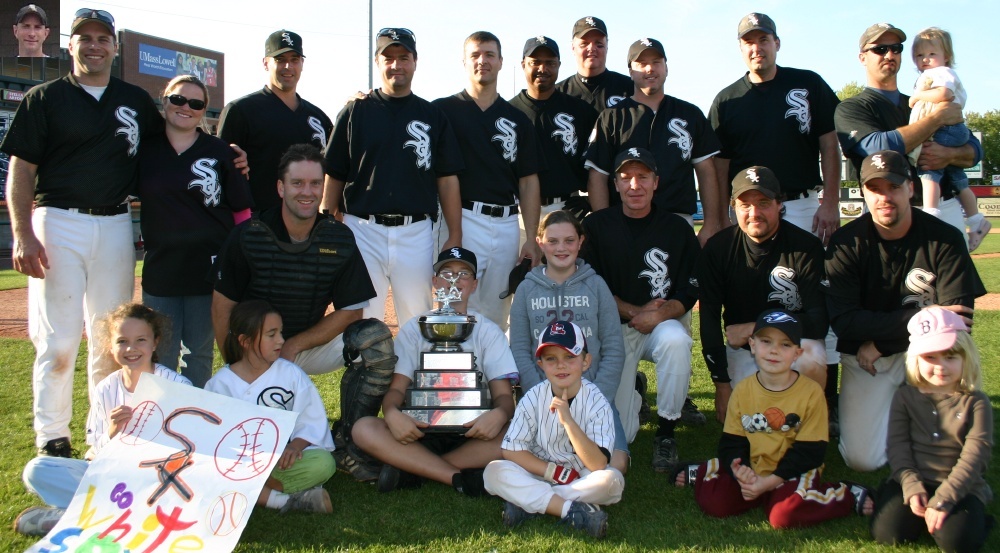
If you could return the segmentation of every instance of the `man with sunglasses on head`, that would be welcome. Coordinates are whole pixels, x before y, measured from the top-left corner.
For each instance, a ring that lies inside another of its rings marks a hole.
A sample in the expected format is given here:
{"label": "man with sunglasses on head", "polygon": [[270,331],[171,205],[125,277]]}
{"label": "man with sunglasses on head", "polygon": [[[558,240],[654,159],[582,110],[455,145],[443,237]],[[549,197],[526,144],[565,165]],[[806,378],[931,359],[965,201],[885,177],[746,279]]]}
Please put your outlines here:
{"label": "man with sunglasses on head", "polygon": [[444,244],[447,249],[461,244],[461,202],[457,173],[465,166],[460,148],[448,120],[440,109],[412,93],[411,86],[417,63],[415,36],[408,28],[387,28],[379,31],[376,40],[375,60],[382,82],[381,87],[346,105],[337,117],[326,154],[326,175],[323,207],[353,230],[377,294],[363,315],[383,320],[388,289],[392,288],[397,320],[404,322],[431,308],[430,298],[426,293],[426,279],[435,254],[432,221],[437,219],[439,198],[448,229],[456,229]]}
{"label": "man with sunglasses on head", "polygon": [[[72,413],[73,369],[84,327],[91,337],[98,318],[132,297],[134,284],[134,247],[132,239],[132,218],[127,197],[136,190],[139,146],[152,134],[162,134],[164,122],[147,91],[111,76],[113,61],[118,52],[114,18],[106,11],[83,9],[74,14],[68,50],[74,62],[70,75],[32,88],[21,102],[0,149],[10,156],[7,191],[14,240],[13,267],[28,276],[29,333],[36,350],[34,369],[34,426],[39,454],[66,457],[72,456],[69,427]],[[110,372],[94,342],[88,341],[88,391]]]}
{"label": "man with sunglasses on head", "polygon": [[[861,93],[840,103],[835,111],[835,125],[844,155],[849,159],[847,180],[858,181],[862,162],[866,156],[882,150],[892,150],[904,155],[922,144],[923,148],[918,161],[920,168],[930,170],[941,169],[947,166],[970,167],[982,159],[982,146],[974,136],[968,144],[955,148],[942,146],[929,141],[936,130],[942,126],[960,123],[963,119],[961,107],[953,103],[936,103],[930,115],[909,125],[910,108],[908,104],[909,98],[897,89],[897,76],[903,56],[906,33],[889,23],[877,23],[866,29],[859,41],[859,60],[866,70],[866,86]],[[942,201],[939,205],[944,220],[956,220],[963,225],[961,209],[954,191],[942,188]],[[915,170],[911,166],[913,182],[920,182]]]}
{"label": "man with sunglasses on head", "polygon": [[245,150],[252,170],[249,175],[250,186],[254,201],[254,212],[259,213],[279,205],[281,201],[274,185],[279,178],[278,167],[281,158],[291,145],[307,143],[324,150],[333,124],[329,117],[318,107],[300,97],[296,91],[305,61],[302,39],[297,33],[283,29],[271,33],[265,42],[263,67],[270,77],[263,89],[231,102],[223,109],[219,122],[218,136],[230,144],[235,143]]}
{"label": "man with sunglasses on head", "polygon": [[[583,165],[587,139],[596,121],[597,111],[587,102],[556,90],[555,85],[561,63],[558,45],[550,37],[538,36],[527,40],[524,46],[521,65],[528,87],[510,100],[510,104],[525,114],[533,123],[537,138],[548,167],[538,174],[541,198],[541,218],[553,211],[565,208],[579,214],[578,208],[583,207],[585,212],[590,210],[585,198],[579,198],[579,192],[586,190],[588,173]],[[571,196],[575,198],[569,206],[565,205]]]}

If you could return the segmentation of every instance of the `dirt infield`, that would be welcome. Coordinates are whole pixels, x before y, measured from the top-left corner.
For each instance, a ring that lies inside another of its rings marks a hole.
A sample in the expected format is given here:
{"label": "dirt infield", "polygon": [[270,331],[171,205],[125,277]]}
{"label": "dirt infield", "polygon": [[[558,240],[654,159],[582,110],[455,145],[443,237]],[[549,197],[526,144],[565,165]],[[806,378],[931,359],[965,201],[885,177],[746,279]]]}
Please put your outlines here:
{"label": "dirt infield", "polygon": [[[0,292],[0,337],[19,338],[28,339],[27,318],[27,289],[13,289]],[[399,330],[392,304],[391,292],[386,303],[386,321],[394,335]],[[133,300],[140,301],[141,297],[140,279],[136,277]]]}
{"label": "dirt infield", "polygon": [[[27,324],[27,289],[13,289],[0,292],[0,337],[19,338],[24,339],[28,337]],[[991,293],[977,300],[977,308],[987,310],[1000,310],[1000,293]],[[395,336],[398,329],[398,324],[396,320],[390,292],[386,302],[386,321]],[[139,301],[141,297],[139,278],[136,278],[135,285],[134,300]],[[993,254],[982,254],[982,257],[1000,257],[1000,253]]]}

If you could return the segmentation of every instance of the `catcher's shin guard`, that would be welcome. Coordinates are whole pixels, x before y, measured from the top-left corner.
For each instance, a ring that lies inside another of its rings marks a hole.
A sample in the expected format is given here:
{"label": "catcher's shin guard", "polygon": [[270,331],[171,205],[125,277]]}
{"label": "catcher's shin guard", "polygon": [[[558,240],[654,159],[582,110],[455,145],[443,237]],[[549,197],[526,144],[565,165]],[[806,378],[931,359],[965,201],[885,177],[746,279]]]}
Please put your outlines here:
{"label": "catcher's shin guard", "polygon": [[345,370],[341,383],[341,408],[342,434],[349,439],[352,424],[364,416],[377,416],[381,406],[381,402],[390,385],[397,357],[394,353],[392,335],[389,329],[383,322],[372,318],[357,321],[349,325],[343,333]]}

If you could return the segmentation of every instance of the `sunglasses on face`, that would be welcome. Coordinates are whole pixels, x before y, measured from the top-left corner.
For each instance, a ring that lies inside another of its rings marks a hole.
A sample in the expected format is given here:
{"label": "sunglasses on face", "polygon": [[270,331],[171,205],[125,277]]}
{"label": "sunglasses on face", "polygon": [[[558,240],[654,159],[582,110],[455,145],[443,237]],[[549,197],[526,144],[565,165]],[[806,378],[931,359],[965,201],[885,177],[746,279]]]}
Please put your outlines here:
{"label": "sunglasses on face", "polygon": [[904,44],[896,43],[898,44],[880,45],[871,47],[866,49],[865,52],[872,52],[880,56],[884,56],[889,50],[894,54],[898,55],[902,52],[904,48]]}
{"label": "sunglasses on face", "polygon": [[398,37],[394,35],[406,35],[410,37],[415,39],[415,34],[410,30],[406,28],[382,28],[377,34],[377,36],[382,37],[387,37],[391,38],[395,40]]}
{"label": "sunglasses on face", "polygon": [[205,109],[206,105],[204,100],[190,99],[178,94],[173,94],[165,97],[173,105],[180,107],[184,106],[185,104],[189,105],[192,110],[199,111]]}
{"label": "sunglasses on face", "polygon": [[79,9],[75,14],[75,18],[80,18],[97,19],[109,24],[114,25],[115,21],[113,17],[109,12],[102,10],[96,10],[88,8]]}

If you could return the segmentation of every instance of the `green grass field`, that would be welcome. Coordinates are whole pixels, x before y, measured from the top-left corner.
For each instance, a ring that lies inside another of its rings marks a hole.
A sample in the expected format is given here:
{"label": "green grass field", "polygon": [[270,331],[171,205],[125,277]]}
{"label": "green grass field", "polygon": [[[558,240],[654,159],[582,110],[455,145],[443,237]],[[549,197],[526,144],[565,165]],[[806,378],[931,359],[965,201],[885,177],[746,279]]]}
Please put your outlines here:
{"label": "green grass field", "polygon": [[[782,551],[898,551],[874,544],[868,536],[867,520],[853,516],[806,530],[775,531],[769,527],[761,510],[723,520],[706,518],[696,507],[690,489],[677,489],[649,467],[654,426],[645,425],[632,445],[633,461],[622,502],[609,507],[609,535],[599,543],[577,532],[566,532],[550,517],[530,522],[511,532],[500,521],[502,502],[496,498],[468,499],[439,484],[427,484],[421,489],[379,495],[371,485],[358,483],[345,474],[336,474],[327,484],[336,511],[331,516],[292,513],[283,517],[263,508],[254,512],[236,550],[241,552],[400,551],[465,551],[486,552],[517,551],[738,551],[743,552]],[[31,407],[31,364],[34,350],[26,340],[0,339],[0,366],[4,367],[6,386],[0,387],[0,419],[6,422],[0,441],[0,551],[22,551],[34,541],[15,534],[9,526],[22,509],[40,502],[25,491],[19,476],[24,463],[34,455]],[[696,344],[691,394],[711,421],[703,428],[680,427],[678,434],[682,459],[703,459],[713,456],[722,426],[714,422],[712,385]],[[977,312],[975,337],[982,354],[986,389],[996,410],[1000,405],[1000,373],[989,369],[1000,366],[1000,312]],[[874,487],[889,471],[862,474],[846,469],[833,442],[827,451],[826,480],[852,479]],[[86,405],[84,351],[77,361],[73,434],[81,446]],[[339,415],[338,393],[340,372],[313,378],[324,398],[331,421]],[[987,258],[976,261],[992,292],[1000,291],[996,281],[1000,273]],[[986,476],[994,490],[1000,491],[1000,472],[994,463]],[[1000,538],[995,531],[983,551],[1000,551]],[[929,539],[905,550],[910,551],[937,551]],[[642,363],[652,387],[656,381],[650,364]],[[983,248],[1000,246],[1000,237],[991,236]],[[655,389],[649,390],[649,399],[655,399]]]}

